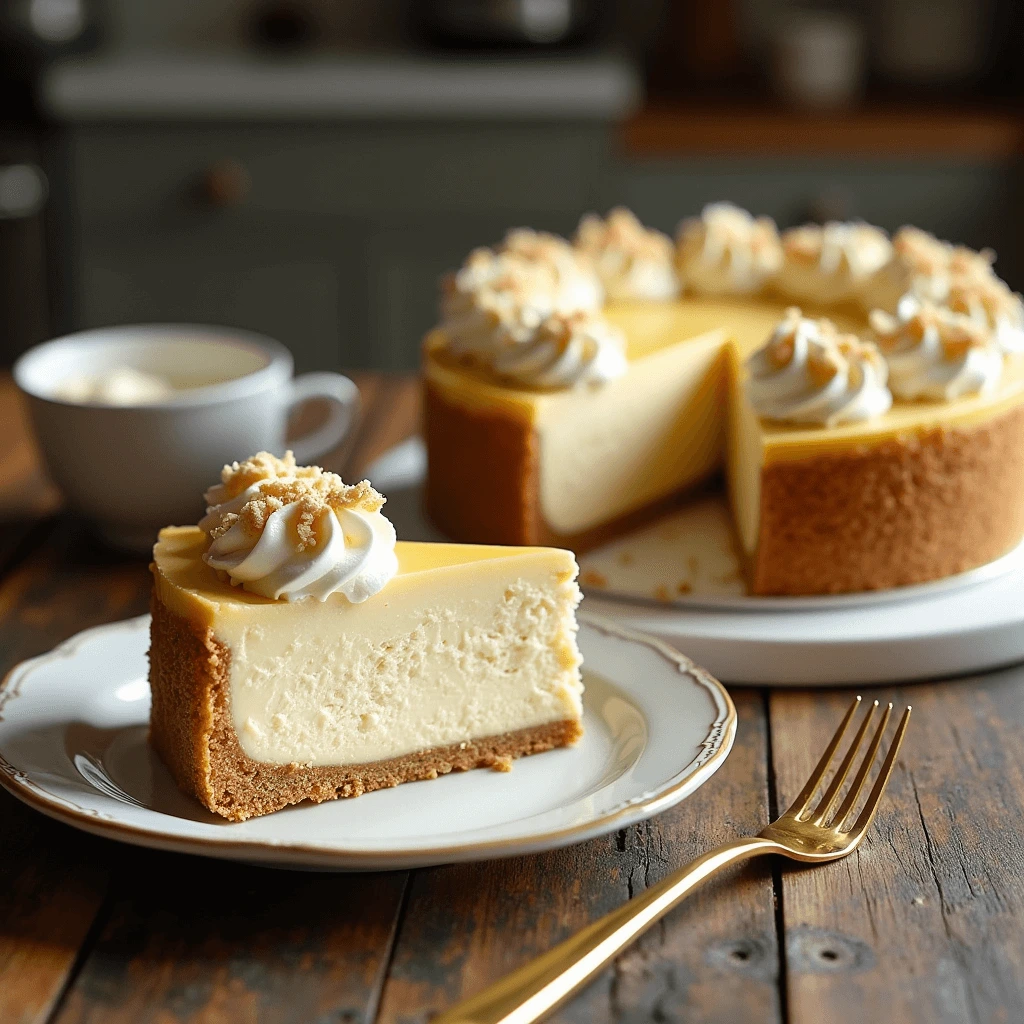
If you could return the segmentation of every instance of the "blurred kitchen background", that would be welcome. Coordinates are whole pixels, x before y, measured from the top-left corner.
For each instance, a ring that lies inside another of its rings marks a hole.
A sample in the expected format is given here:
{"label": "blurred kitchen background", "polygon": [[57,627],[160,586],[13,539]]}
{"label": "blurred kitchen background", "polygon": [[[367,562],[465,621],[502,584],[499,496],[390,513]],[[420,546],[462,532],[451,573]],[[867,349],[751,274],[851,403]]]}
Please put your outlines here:
{"label": "blurred kitchen background", "polygon": [[526,225],[570,234],[582,213],[626,203],[645,221],[668,232],[707,201],[729,198],[786,226],[810,219],[861,217],[890,229],[912,222],[950,240],[997,249],[1001,274],[1016,288],[1024,287],[1021,157],[1024,153],[1024,6],[1017,0],[867,0],[799,5],[759,0],[0,0],[0,364],[43,338],[78,328],[137,321],[209,322],[256,329],[290,345],[300,369],[341,367],[414,368],[421,336],[436,318],[436,280],[473,246],[498,240],[509,226]]}

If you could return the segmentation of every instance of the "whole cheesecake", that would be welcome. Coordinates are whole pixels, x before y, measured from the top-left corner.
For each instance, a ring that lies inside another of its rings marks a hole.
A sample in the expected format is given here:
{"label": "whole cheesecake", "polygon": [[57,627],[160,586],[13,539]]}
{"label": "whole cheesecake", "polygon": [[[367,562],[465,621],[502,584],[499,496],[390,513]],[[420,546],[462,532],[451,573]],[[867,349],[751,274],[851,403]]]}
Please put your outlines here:
{"label": "whole cheesecake", "polygon": [[[577,240],[578,269],[604,266],[607,301],[588,310],[558,310],[582,293],[562,267],[551,299],[531,298],[544,282],[518,273],[513,244],[484,261],[477,253],[446,286],[442,323],[424,342],[425,433],[428,452],[427,511],[438,526],[455,539],[508,544],[561,544],[580,552],[629,531],[723,474],[752,594],[811,595],[887,588],[940,578],[996,559],[1024,537],[1024,325],[1020,302],[990,271],[991,256],[954,248],[910,229],[893,240],[866,224],[797,229],[779,239],[771,225],[728,207],[685,223],[675,253],[675,289],[644,266],[658,260],[646,229],[611,214],[602,251],[591,221],[587,247]],[[788,358],[764,381],[752,382],[751,366],[763,364],[768,351]],[[794,335],[812,337],[819,363],[792,359]],[[623,297],[626,273],[650,291]],[[848,389],[830,404],[820,400],[838,381]],[[622,365],[598,352],[616,342]],[[788,311],[793,297],[802,299],[807,316]],[[532,320],[520,307],[548,303]],[[617,244],[616,274],[606,272]],[[903,288],[903,306],[891,297]]]}
{"label": "whole cheesecake", "polygon": [[336,477],[264,455],[226,470],[226,482],[209,493],[211,512],[200,526],[163,529],[154,551],[150,677],[152,696],[150,740],[181,789],[219,815],[236,822],[306,800],[323,801],[478,767],[508,768],[514,758],[574,743],[581,735],[580,655],[576,645],[577,566],[565,550],[399,542],[379,510],[382,499],[365,484],[347,489]]}

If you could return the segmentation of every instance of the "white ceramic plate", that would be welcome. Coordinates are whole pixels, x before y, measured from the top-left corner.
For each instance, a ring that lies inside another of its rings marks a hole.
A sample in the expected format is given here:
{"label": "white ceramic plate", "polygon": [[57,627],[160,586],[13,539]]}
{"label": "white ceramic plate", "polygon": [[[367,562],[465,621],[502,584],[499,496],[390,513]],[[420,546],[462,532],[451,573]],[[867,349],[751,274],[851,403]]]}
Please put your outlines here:
{"label": "white ceramic plate", "polygon": [[[747,594],[727,503],[721,494],[704,495],[651,524],[579,557],[583,592],[604,598],[688,611],[699,609],[744,612],[820,612],[941,598],[1024,570],[1024,544],[987,565],[936,581],[878,591],[807,597],[757,597]],[[424,518],[422,507],[422,484],[426,469],[426,454],[422,440],[415,436],[384,453],[367,471],[368,478],[388,496],[387,512],[401,538],[409,540],[446,540]]]}
{"label": "white ceramic plate", "polygon": [[735,736],[736,714],[725,689],[715,680],[667,645],[603,620],[581,615],[580,645],[586,662],[585,737],[577,746],[518,760],[510,773],[477,770],[318,805],[302,805],[242,823],[225,823],[179,792],[146,742],[149,701],[147,677],[148,616],[80,632],[47,654],[22,663],[11,672],[0,691],[0,783],[25,802],[54,818],[94,833],[140,845],[279,866],[345,870],[376,870],[531,853],[584,840],[646,818],[685,798],[711,776],[726,758]]}

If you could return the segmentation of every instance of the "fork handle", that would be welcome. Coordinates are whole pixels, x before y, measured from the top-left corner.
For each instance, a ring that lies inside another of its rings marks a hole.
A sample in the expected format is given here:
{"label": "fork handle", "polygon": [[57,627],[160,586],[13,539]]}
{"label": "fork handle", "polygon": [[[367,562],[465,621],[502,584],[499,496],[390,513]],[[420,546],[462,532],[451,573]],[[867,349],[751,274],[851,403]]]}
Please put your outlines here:
{"label": "fork handle", "polygon": [[693,889],[726,866],[763,854],[779,852],[779,844],[761,837],[751,837],[732,842],[709,852],[614,911],[592,923],[578,933],[477,994],[433,1019],[431,1024],[530,1024],[541,1019],[567,1000],[634,940],[680,902]]}

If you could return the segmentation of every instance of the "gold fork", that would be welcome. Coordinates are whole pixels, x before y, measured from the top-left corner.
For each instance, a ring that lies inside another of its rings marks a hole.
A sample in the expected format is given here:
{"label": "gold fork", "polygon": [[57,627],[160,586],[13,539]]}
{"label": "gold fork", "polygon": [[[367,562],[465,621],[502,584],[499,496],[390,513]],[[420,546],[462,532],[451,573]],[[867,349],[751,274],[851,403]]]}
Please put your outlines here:
{"label": "gold fork", "polygon": [[813,810],[812,799],[824,781],[832,761],[861,702],[859,695],[853,702],[813,772],[791,807],[757,836],[734,841],[708,853],[511,974],[432,1020],[432,1024],[533,1024],[565,1002],[626,947],[675,906],[693,889],[728,865],[764,854],[779,854],[797,861],[819,863],[843,858],[859,845],[872,821],[892,771],[908,725],[911,707],[906,707],[861,813],[855,815],[855,806],[867,782],[894,705],[888,703],[849,791],[836,812],[838,801],[879,702],[873,701],[833,779]]}

